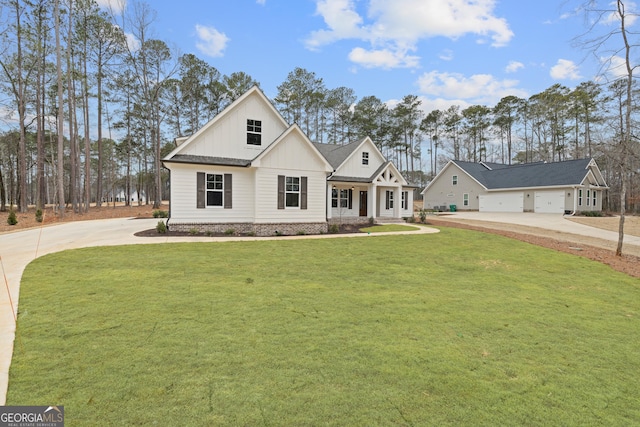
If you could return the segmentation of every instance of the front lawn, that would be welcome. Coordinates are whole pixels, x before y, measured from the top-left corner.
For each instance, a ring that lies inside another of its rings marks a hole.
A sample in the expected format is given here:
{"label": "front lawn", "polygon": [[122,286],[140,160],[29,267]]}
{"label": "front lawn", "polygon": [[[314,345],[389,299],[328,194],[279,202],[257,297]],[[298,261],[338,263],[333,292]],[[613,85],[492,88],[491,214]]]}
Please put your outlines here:
{"label": "front lawn", "polygon": [[81,249],[41,257],[26,268],[21,287],[18,327],[7,405],[64,405],[68,426],[178,425],[183,426],[243,425],[492,425],[640,425],[640,281],[586,259],[479,232],[445,228],[438,234],[280,241],[143,245]]}

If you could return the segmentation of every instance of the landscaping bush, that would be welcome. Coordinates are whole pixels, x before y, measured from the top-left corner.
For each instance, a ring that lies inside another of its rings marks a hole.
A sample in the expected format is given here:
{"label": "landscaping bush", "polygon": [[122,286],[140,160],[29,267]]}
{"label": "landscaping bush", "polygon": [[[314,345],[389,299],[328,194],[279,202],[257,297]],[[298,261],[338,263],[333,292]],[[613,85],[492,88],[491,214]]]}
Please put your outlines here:
{"label": "landscaping bush", "polygon": [[168,216],[168,212],[163,210],[154,210],[153,213],[153,217],[156,218],[167,218]]}
{"label": "landscaping bush", "polygon": [[15,225],[19,222],[18,221],[16,214],[14,210],[10,210],[7,220],[7,223],[10,225]]}
{"label": "landscaping bush", "polygon": [[339,225],[337,224],[331,224],[329,227],[329,233],[334,234],[339,233],[340,229]]}
{"label": "landscaping bush", "polygon": [[39,223],[43,222],[43,212],[41,209],[37,209],[35,213],[35,218],[38,223]]}
{"label": "landscaping bush", "polygon": [[235,229],[231,228],[230,228],[226,230],[225,230],[224,234],[227,235],[234,235],[235,233]]}
{"label": "landscaping bush", "polygon": [[156,224],[156,229],[159,234],[166,234],[167,230],[167,227],[165,222],[163,221],[158,221],[157,226]]}
{"label": "landscaping bush", "polygon": [[195,228],[193,228],[189,230],[189,234],[193,236],[199,234],[198,230]]}
{"label": "landscaping bush", "polygon": [[419,212],[419,216],[421,224],[426,222],[426,219],[427,213],[425,209],[421,209]]}
{"label": "landscaping bush", "polygon": [[588,217],[602,217],[603,215],[601,211],[585,211],[581,213],[583,214],[581,215]]}

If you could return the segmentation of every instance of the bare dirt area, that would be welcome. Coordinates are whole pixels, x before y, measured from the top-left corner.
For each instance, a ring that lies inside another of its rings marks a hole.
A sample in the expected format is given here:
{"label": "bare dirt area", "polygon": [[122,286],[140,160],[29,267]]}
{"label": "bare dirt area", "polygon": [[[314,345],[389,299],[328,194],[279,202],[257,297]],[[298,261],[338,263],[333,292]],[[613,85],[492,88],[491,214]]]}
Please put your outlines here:
{"label": "bare dirt area", "polygon": [[[453,216],[439,215],[427,217],[427,224],[468,229],[497,234],[547,248],[588,258],[608,265],[614,269],[634,277],[640,277],[640,247],[629,245],[623,246],[623,256],[619,257],[615,255],[617,243],[586,236],[514,224],[455,219]],[[586,225],[617,232],[619,217],[575,217],[571,219]],[[640,217],[634,216],[625,217],[625,235],[640,236]]]}
{"label": "bare dirt area", "polygon": [[[36,220],[36,212],[35,208],[31,208],[25,213],[20,213],[16,211],[17,224],[13,225],[9,225],[7,220],[10,212],[0,212],[0,234],[9,232],[18,231],[30,228],[41,227],[63,222],[116,218],[152,218],[154,210],[152,204],[146,205],[140,205],[126,206],[119,204],[114,205],[110,204],[99,207],[91,206],[88,212],[75,212],[71,209],[67,208],[62,216],[52,207],[47,207],[43,212],[42,223]],[[162,210],[168,210],[168,205],[163,204],[160,208]]]}
{"label": "bare dirt area", "polygon": [[[635,277],[640,277],[640,247],[627,245],[623,249],[624,255],[620,257],[615,256],[616,243],[584,236],[512,224],[465,220],[456,220],[453,216],[439,215],[427,217],[427,224],[442,226],[472,229],[501,235],[556,250],[588,258],[608,265],[617,270]],[[0,234],[64,222],[114,218],[152,218],[154,210],[151,204],[128,206],[110,204],[99,207],[92,206],[88,212],[74,212],[70,209],[66,210],[63,217],[52,208],[47,208],[44,213],[42,222],[36,221],[35,209],[31,208],[27,213],[16,213],[18,223],[12,226],[7,223],[9,212],[0,212]],[[587,225],[617,232],[619,221],[618,217],[575,217],[571,220]],[[628,216],[625,220],[625,234],[629,235],[640,236],[640,216]],[[163,204],[159,209],[168,211],[168,204]],[[156,230],[146,230],[152,234]]]}

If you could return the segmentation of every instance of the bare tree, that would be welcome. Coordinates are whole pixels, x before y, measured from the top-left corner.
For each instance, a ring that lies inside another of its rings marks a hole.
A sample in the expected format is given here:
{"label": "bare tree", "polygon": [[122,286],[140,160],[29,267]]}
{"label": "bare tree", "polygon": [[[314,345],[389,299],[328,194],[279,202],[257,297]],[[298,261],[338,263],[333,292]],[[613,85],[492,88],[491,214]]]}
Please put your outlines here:
{"label": "bare tree", "polygon": [[[620,119],[623,125],[619,137],[617,159],[621,178],[620,201],[620,218],[618,232],[618,242],[615,255],[621,256],[623,247],[627,184],[631,152],[632,136],[632,104],[634,72],[637,66],[632,59],[632,54],[639,47],[636,33],[630,30],[630,25],[639,15],[631,10],[634,5],[630,1],[622,0],[611,1],[605,0],[590,0],[582,4],[582,8],[585,12],[588,24],[588,31],[576,38],[584,48],[595,55],[598,59],[605,58],[601,70],[601,76],[605,79],[613,78],[617,80],[623,80],[626,96],[623,107],[620,112]],[[600,32],[600,28],[608,28],[604,33]]]}

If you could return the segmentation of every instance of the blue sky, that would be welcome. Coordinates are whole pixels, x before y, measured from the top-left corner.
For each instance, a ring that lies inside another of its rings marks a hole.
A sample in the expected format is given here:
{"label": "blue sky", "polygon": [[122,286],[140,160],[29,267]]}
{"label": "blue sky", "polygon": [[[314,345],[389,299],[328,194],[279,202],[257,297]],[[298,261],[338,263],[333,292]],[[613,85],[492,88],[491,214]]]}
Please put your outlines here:
{"label": "blue sky", "polygon": [[[474,104],[494,105],[505,95],[528,97],[558,83],[572,88],[581,82],[595,77],[600,64],[586,51],[574,46],[572,39],[586,30],[584,16],[571,10],[571,2],[559,0],[283,0],[152,0],[147,3],[157,11],[153,36],[164,40],[184,53],[192,53],[205,60],[225,74],[243,70],[259,82],[267,96],[275,97],[278,86],[296,66],[316,73],[329,89],[344,86],[354,89],[358,98],[373,95],[390,104],[408,94],[420,95],[425,111],[455,104],[465,107]],[[103,4],[123,0],[99,0]]]}

